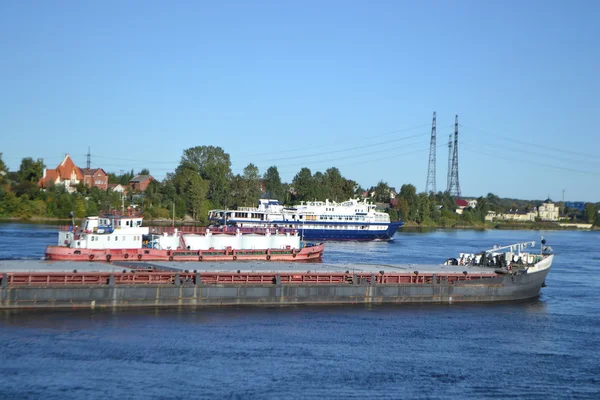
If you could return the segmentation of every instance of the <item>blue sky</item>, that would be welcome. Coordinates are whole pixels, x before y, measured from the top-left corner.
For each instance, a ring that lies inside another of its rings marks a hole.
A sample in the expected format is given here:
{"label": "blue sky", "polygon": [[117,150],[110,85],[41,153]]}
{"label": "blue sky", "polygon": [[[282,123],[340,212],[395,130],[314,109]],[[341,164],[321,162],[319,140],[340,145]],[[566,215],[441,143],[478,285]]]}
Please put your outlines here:
{"label": "blue sky", "polygon": [[600,84],[599,3],[594,1],[419,1],[315,1],[293,2],[269,1],[177,2],[135,1],[5,1],[0,3],[0,151],[12,171],[24,156],[41,157],[53,169],[67,152],[83,167],[87,150],[91,146],[92,166],[115,172],[146,167],[160,180],[177,166],[184,148],[200,145],[218,145],[231,155],[233,172],[238,173],[251,161],[263,172],[273,164],[287,182],[305,165],[314,172],[334,166],[366,188],[382,180],[395,187],[412,182],[420,192],[425,189],[432,113],[438,111],[437,190],[446,190],[448,134],[453,132],[454,114],[459,114],[459,168],[462,193],[470,197],[492,192],[502,197],[561,200],[563,189],[567,200],[600,201],[600,140],[597,130]]}

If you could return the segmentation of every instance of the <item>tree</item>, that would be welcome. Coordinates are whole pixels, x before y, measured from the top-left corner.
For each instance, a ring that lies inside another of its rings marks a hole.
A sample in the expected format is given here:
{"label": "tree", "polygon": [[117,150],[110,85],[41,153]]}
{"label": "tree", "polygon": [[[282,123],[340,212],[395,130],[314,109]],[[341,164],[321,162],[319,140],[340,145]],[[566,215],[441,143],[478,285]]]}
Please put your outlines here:
{"label": "tree", "polygon": [[258,167],[251,163],[243,170],[243,179],[244,179],[246,188],[245,189],[244,201],[247,206],[256,206],[260,197],[261,192],[260,183],[260,177]]}
{"label": "tree", "polygon": [[334,167],[327,169],[324,175],[325,197],[331,199],[335,201],[344,201],[348,199],[346,192],[346,181],[340,172],[338,168]]}
{"label": "tree", "polygon": [[2,154],[0,151],[0,183],[2,183],[8,173],[8,168],[4,162],[2,158]]}
{"label": "tree", "polygon": [[292,181],[292,183],[295,193],[294,200],[306,201],[315,199],[315,194],[314,181],[311,172],[309,168],[304,167],[296,174]]}
{"label": "tree", "polygon": [[409,206],[408,201],[404,198],[400,197],[397,202],[397,206],[396,206],[400,218],[405,221],[409,219],[410,214],[409,213]]}
{"label": "tree", "polygon": [[387,182],[380,181],[374,189],[374,201],[377,202],[389,203],[390,202],[391,194],[391,189],[387,183]]}
{"label": "tree", "polygon": [[206,198],[209,188],[209,182],[204,180],[198,175],[193,175],[188,182],[188,191],[189,195],[188,206],[192,216],[196,220],[200,220],[205,223],[208,217],[209,203]]}
{"label": "tree", "polygon": [[322,172],[318,171],[313,174],[312,181],[313,181],[312,188],[312,194],[309,200],[323,200],[328,197],[327,185],[325,180],[325,176]]}
{"label": "tree", "polygon": [[270,166],[267,170],[263,176],[263,178],[266,195],[270,198],[279,200],[282,204],[285,200],[285,192],[278,170],[276,166]]}
{"label": "tree", "polygon": [[150,175],[150,173],[149,169],[145,168],[143,168],[139,173],[138,175]]}
{"label": "tree", "polygon": [[488,202],[488,197],[479,197],[477,200],[477,205],[476,205],[474,210],[473,211],[472,209],[474,218],[481,222],[485,222],[485,217],[486,217],[489,210],[490,210],[490,206]]}
{"label": "tree", "polygon": [[585,220],[589,223],[595,223],[597,213],[595,205],[592,203],[585,203],[584,214]]}
{"label": "tree", "polygon": [[31,157],[27,157],[22,159],[18,173],[18,178],[20,183],[28,182],[37,183],[42,177],[45,166],[42,159],[38,159],[34,161]]}
{"label": "tree", "polygon": [[229,179],[232,177],[230,156],[219,147],[209,146],[197,146],[184,150],[179,168],[182,167],[195,169],[203,179],[210,181],[208,197],[216,207],[225,207],[228,198],[229,186]]}
{"label": "tree", "polygon": [[405,219],[410,220],[416,220],[419,204],[419,200],[416,191],[416,187],[411,184],[403,184],[398,195],[399,201],[402,199],[406,200],[408,207],[408,216],[404,216]]}
{"label": "tree", "polygon": [[430,211],[431,213],[429,194],[423,192],[418,195],[419,208],[418,206],[418,223],[426,223],[430,221]]}

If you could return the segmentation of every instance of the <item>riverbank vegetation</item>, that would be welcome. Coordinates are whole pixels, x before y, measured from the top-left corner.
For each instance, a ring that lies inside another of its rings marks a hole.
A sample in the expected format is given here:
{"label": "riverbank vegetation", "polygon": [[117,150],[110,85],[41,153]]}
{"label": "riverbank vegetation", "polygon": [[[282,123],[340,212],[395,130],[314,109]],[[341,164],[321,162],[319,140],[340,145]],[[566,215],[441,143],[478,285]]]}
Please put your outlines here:
{"label": "riverbank vegetation", "polygon": [[[45,167],[42,159],[24,158],[18,171],[10,172],[0,156],[0,218],[39,219],[66,219],[72,211],[77,218],[132,206],[143,210],[145,217],[151,220],[170,220],[174,215],[177,220],[206,225],[208,210],[218,208],[256,207],[260,197],[275,199],[289,205],[312,200],[325,200],[342,201],[352,198],[361,198],[365,195],[391,216],[392,220],[402,219],[408,227],[444,227],[509,228],[513,226],[534,229],[551,229],[559,226],[538,221],[525,223],[485,221],[489,210],[501,213],[533,210],[541,201],[503,199],[491,193],[477,198],[476,206],[463,208],[461,215],[457,213],[456,199],[445,192],[431,193],[418,192],[414,185],[406,183],[397,191],[386,182],[381,181],[366,190],[353,180],[343,176],[336,167],[314,173],[308,168],[301,168],[289,184],[282,181],[276,166],[271,166],[262,174],[253,163],[248,164],[241,174],[232,174],[230,156],[221,147],[198,146],[184,150],[180,164],[160,182],[153,180],[144,192],[131,190],[125,195],[114,191],[88,187],[80,183],[70,190],[59,184],[42,191],[37,185]],[[590,223],[600,227],[599,204],[586,203],[583,210],[567,209],[563,213],[566,221]],[[126,187],[134,174],[134,170],[118,175],[109,172],[109,183],[119,183]],[[143,169],[139,174],[150,174],[150,169]]]}

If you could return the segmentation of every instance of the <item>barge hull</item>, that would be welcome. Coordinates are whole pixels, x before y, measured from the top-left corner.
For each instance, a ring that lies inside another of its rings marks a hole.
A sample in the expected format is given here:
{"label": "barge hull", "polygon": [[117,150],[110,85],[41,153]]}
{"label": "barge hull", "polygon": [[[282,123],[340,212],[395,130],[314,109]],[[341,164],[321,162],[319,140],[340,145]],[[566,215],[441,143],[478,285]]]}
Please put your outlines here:
{"label": "barge hull", "polygon": [[47,308],[111,308],[192,306],[196,307],[215,306],[283,306],[327,304],[377,304],[489,302],[522,300],[537,297],[550,269],[545,269],[531,274],[507,275],[484,279],[449,282],[442,279],[427,283],[404,283],[396,284],[354,281],[345,283],[281,283],[281,279],[275,279],[273,283],[249,284],[204,284],[200,278],[198,284],[190,282],[163,284],[121,284],[115,285],[113,279],[102,285],[8,285],[3,282],[0,286],[0,309]]}

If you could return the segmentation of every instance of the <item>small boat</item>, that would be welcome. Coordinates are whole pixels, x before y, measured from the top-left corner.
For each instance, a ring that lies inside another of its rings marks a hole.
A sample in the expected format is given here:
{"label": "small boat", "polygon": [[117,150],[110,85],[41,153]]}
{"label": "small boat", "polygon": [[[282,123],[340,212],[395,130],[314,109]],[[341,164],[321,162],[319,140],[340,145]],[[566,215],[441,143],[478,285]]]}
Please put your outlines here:
{"label": "small boat", "polygon": [[398,229],[403,225],[403,221],[391,221],[388,213],[376,211],[376,205],[365,200],[352,199],[339,203],[327,200],[303,202],[299,205],[287,207],[272,199],[260,199],[257,207],[242,207],[236,210],[209,210],[209,221],[215,224],[243,227],[285,227],[299,231],[301,236],[307,240],[334,240],[338,241],[347,240],[356,241],[391,240]]}
{"label": "small boat", "polygon": [[297,231],[288,229],[258,229],[248,230],[217,228],[202,228],[194,227],[181,229],[160,227],[153,228],[142,226],[143,217],[139,216],[104,215],[88,217],[83,221],[81,227],[72,225],[59,230],[58,245],[47,245],[45,253],[46,260],[79,261],[239,261],[263,260],[268,261],[318,261],[322,256],[325,246],[321,243],[302,242]]}

